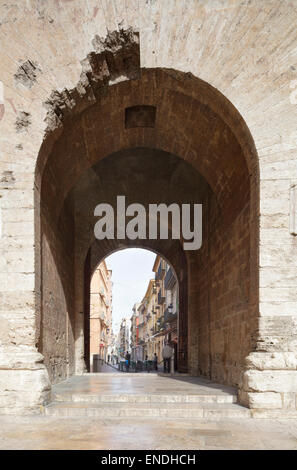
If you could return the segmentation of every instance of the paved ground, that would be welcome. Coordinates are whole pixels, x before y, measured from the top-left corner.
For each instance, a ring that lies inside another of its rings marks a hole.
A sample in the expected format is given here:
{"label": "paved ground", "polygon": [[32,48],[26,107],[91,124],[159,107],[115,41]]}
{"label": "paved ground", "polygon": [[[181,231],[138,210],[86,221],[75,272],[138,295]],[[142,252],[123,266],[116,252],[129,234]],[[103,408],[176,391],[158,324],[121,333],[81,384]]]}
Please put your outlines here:
{"label": "paved ground", "polygon": [[68,380],[57,385],[53,386],[53,392],[66,397],[76,394],[94,395],[113,394],[155,394],[159,395],[166,394],[175,395],[184,394],[188,395],[195,394],[210,394],[223,396],[236,393],[234,388],[211,382],[209,380],[196,377],[191,377],[179,375],[171,376],[170,375],[145,373],[117,373],[87,374],[81,376],[75,376]]}
{"label": "paved ground", "polygon": [[110,450],[141,449],[160,449],[164,450],[187,449],[249,449],[297,449],[297,423],[292,420],[283,422],[268,420],[239,419],[214,421],[204,420],[184,420],[128,419],[64,418],[57,418],[49,416],[40,416],[12,417],[0,417],[0,449],[106,449]]}
{"label": "paved ground", "polygon": [[122,373],[122,372],[118,370],[118,366],[114,365],[114,366],[106,364],[103,364],[101,367],[102,374],[103,373],[118,373],[118,374]]}
{"label": "paved ground", "polygon": [[[193,449],[197,450],[208,449],[297,449],[297,420],[267,420],[248,418],[185,418],[172,419],[166,418],[118,418],[74,417],[61,417],[42,415],[33,416],[0,416],[0,449],[101,449],[112,450],[139,449],[158,450]],[[217,384],[213,384],[206,380],[190,377],[165,377],[147,374],[108,374],[90,374],[72,379],[54,387],[54,392],[67,397],[80,394],[92,396],[98,394],[104,396],[111,394],[131,394],[130,399],[137,395],[148,394],[163,398],[171,394],[178,400],[178,395],[206,395],[212,400],[211,395],[218,396],[222,403],[233,395],[234,389]]]}

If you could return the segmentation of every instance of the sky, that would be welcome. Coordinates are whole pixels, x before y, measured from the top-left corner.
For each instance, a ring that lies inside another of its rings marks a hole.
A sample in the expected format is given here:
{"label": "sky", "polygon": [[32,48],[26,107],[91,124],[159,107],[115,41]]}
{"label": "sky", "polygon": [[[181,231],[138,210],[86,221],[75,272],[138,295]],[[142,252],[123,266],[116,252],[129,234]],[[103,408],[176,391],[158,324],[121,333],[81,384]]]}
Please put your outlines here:
{"label": "sky", "polygon": [[132,309],[134,304],[141,301],[146,291],[150,279],[154,278],[154,274],[152,270],[156,255],[148,250],[133,248],[121,250],[109,256],[105,259],[108,269],[112,269],[113,295],[112,303],[113,307],[112,319],[113,317],[113,332],[117,333],[122,317],[131,317],[132,313]]}

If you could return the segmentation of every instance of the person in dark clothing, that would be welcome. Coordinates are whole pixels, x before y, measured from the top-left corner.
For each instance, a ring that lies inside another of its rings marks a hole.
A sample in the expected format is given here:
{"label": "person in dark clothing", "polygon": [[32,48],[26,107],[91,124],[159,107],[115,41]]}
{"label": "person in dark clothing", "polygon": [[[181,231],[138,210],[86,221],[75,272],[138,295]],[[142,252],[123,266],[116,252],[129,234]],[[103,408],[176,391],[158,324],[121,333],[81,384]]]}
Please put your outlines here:
{"label": "person in dark clothing", "polygon": [[129,372],[130,365],[130,361],[131,357],[129,352],[127,350],[125,358],[126,362],[126,371]]}
{"label": "person in dark clothing", "polygon": [[150,367],[149,364],[148,355],[146,355],[145,358],[145,368],[149,374],[150,371]]}
{"label": "person in dark clothing", "polygon": [[158,371],[158,358],[156,353],[154,353],[153,363],[154,365],[154,370],[157,371]]}

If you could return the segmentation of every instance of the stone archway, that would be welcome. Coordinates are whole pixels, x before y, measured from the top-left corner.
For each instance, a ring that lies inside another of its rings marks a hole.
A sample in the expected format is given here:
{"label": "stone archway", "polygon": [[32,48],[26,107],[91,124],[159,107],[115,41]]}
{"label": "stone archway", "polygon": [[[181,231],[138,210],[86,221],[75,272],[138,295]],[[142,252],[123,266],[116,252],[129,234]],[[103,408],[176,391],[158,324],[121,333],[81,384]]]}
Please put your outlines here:
{"label": "stone archway", "polygon": [[[1,9],[1,83],[4,87],[4,111],[0,124],[2,261],[1,268],[0,404],[2,412],[13,413],[36,410],[48,399],[50,385],[42,354],[37,352],[41,332],[40,317],[42,260],[40,246],[40,191],[45,165],[48,171],[46,191],[51,196],[51,216],[61,214],[60,223],[64,222],[67,212],[64,203],[70,185],[58,178],[59,172],[65,174],[72,185],[81,174],[80,164],[92,165],[101,157],[125,148],[154,148],[192,161],[206,179],[223,208],[222,192],[227,195],[231,187],[231,171],[239,162],[232,157],[243,153],[249,175],[250,191],[250,289],[257,325],[253,334],[254,349],[245,361],[240,399],[255,409],[273,408],[283,416],[284,409],[294,410],[296,402],[296,233],[294,209],[296,202],[296,106],[293,99],[296,76],[296,13],[292,2],[224,1],[220,2],[185,0],[175,2],[169,12],[164,2],[157,0],[153,2],[126,2],[124,7],[104,2],[92,9],[87,2],[80,2],[73,16],[73,2],[45,3],[37,8],[34,2],[6,2]],[[124,109],[147,106],[157,107],[155,127],[125,129]],[[48,159],[55,144],[71,127],[77,130],[71,151],[66,151],[55,170]],[[102,123],[94,129],[86,119],[83,134],[79,129],[79,116],[93,104],[93,122]],[[239,145],[230,159],[217,149],[233,147],[227,127]],[[68,325],[68,344],[78,346],[75,325]],[[203,286],[203,276],[197,277],[194,263],[189,263],[189,277]],[[194,288],[195,299],[210,298],[208,290]],[[79,307],[65,301],[56,304],[57,308],[79,311]],[[70,256],[69,267],[61,266],[64,281],[74,266]],[[86,154],[84,132],[88,137],[90,162],[79,156]],[[60,282],[49,252],[49,272]],[[185,102],[190,120],[185,120],[180,110]],[[54,289],[49,289],[50,298],[49,307],[55,304]],[[215,357],[228,357],[230,351],[222,349]],[[71,278],[69,295],[78,287]],[[211,311],[204,310],[204,319],[212,320]],[[64,252],[69,256],[72,244],[71,239]],[[244,192],[240,179],[232,181]],[[259,214],[259,185],[261,197],[261,210]],[[94,143],[99,136],[100,150]],[[66,286],[60,285],[59,291],[67,291]],[[212,142],[207,148],[199,143]],[[141,62],[138,42],[141,38]],[[49,247],[44,239],[44,251]]]}
{"label": "stone archway", "polygon": [[[110,255],[120,251],[132,248],[139,248],[152,252],[156,255],[160,255],[170,266],[176,278],[178,286],[178,304],[179,306],[177,330],[178,328],[178,341],[176,362],[177,366],[176,370],[183,373],[188,371],[188,344],[187,340],[188,332],[188,272],[187,259],[184,252],[181,247],[180,243],[164,242],[153,243],[149,240],[141,240],[133,241],[126,239],[113,244],[93,242],[86,256],[84,266],[83,280],[84,284],[83,291],[83,301],[84,309],[83,328],[80,329],[80,333],[83,337],[84,341],[83,356],[84,361],[83,365],[89,373],[90,369],[89,360],[90,336],[90,283],[95,270],[102,261]],[[161,252],[155,250],[162,250],[162,254]]]}
{"label": "stone archway", "polygon": [[[85,258],[89,259],[91,271],[103,259],[110,253],[129,246],[147,248],[163,256],[173,267],[180,285],[181,299],[181,310],[179,330],[180,334],[180,348],[179,361],[180,369],[184,372],[188,370],[187,340],[188,336],[187,326],[188,314],[188,260],[191,254],[184,251],[180,242],[176,240],[131,240],[127,238],[122,240],[95,240],[94,233],[94,208],[98,202],[103,201],[110,204],[115,208],[118,193],[126,196],[127,205],[132,202],[138,202],[146,208],[151,203],[165,202],[168,206],[172,203],[189,203],[193,201],[202,203],[210,189],[204,179],[185,162],[173,155],[151,149],[138,148],[119,152],[103,159],[83,174],[69,194],[67,200],[75,201],[76,209],[80,223],[76,228],[75,238],[80,249],[76,253],[77,266],[85,266]],[[78,312],[83,310],[81,286],[90,284],[83,277],[83,271],[80,267],[76,272],[76,300],[77,304],[76,317],[76,325],[78,337],[84,333],[81,324],[81,316]],[[83,366],[80,362],[85,353],[78,348],[76,368],[77,372],[83,371]],[[105,176],[100,181],[100,175]],[[181,186],[178,190],[177,183]],[[147,184],[147,190],[143,190]]]}
{"label": "stone archway", "polygon": [[[37,287],[40,291],[37,319],[40,323],[39,348],[43,355],[51,378],[54,382],[83,371],[84,344],[83,335],[83,275],[86,256],[93,242],[93,225],[90,220],[98,195],[105,201],[126,190],[130,202],[179,202],[194,201],[204,205],[203,248],[197,253],[187,254],[187,316],[184,322],[180,360],[184,358],[182,369],[196,375],[203,375],[221,382],[241,387],[246,358],[253,351],[258,322],[258,161],[250,133],[240,115],[227,99],[209,85],[191,75],[164,69],[140,69],[139,62],[138,35],[130,30],[112,35],[84,60],[81,80],[74,90],[53,93],[48,103],[48,126],[47,136],[41,148],[36,168],[36,199],[42,216],[37,215],[36,244],[41,276],[37,278]],[[121,245],[107,242],[106,254]],[[148,245],[165,256],[167,248]],[[140,178],[135,180],[136,190],[131,184],[131,176]],[[146,182],[149,191],[142,191]],[[61,349],[57,355],[56,341]],[[157,179],[153,170],[158,166]]]}

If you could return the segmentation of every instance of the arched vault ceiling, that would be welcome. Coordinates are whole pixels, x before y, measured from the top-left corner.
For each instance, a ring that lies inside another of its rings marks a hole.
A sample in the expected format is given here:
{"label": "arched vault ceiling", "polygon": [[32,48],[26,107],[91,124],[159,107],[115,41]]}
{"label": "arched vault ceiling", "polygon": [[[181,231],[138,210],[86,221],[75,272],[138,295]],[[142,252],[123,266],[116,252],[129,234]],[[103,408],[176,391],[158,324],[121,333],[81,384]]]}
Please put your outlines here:
{"label": "arched vault ceiling", "polygon": [[[112,240],[106,240],[96,243],[94,235],[94,226],[98,218],[94,217],[94,209],[98,203],[109,203],[114,209],[116,230],[116,195],[122,195],[126,196],[126,208],[129,204],[137,202],[145,207],[147,215],[149,214],[149,204],[158,204],[162,202],[169,205],[173,203],[182,204],[204,204],[209,196],[209,188],[205,180],[187,163],[175,156],[162,152],[149,149],[138,148],[117,153],[102,160],[91,168],[85,171],[69,194],[67,200],[67,207],[72,207],[74,218],[76,222],[76,239],[78,246],[78,251],[84,256],[92,245],[96,254],[96,263],[110,252],[126,246],[144,246],[166,255],[168,252],[180,249],[178,241],[169,242],[165,240],[137,240],[132,242],[127,239],[122,241]],[[148,228],[149,222],[148,216],[146,223]],[[169,231],[172,223],[169,219]]]}
{"label": "arched vault ceiling", "polygon": [[[15,156],[15,141],[9,137],[14,130],[17,114],[24,111],[31,114],[30,142],[25,132],[17,136],[19,145],[23,145],[23,151],[18,153],[21,169],[35,161],[43,136],[46,111],[42,105],[48,98],[53,90],[72,89],[78,81],[81,71],[81,62],[93,48],[92,43],[96,35],[105,37],[108,30],[132,27],[140,33],[141,66],[146,68],[165,67],[192,73],[210,84],[228,98],[242,115],[253,135],[258,152],[263,158],[263,171],[268,160],[292,159],[296,150],[295,126],[296,118],[296,107],[290,101],[290,83],[297,78],[297,6],[295,0],[167,0],[109,0],[84,2],[77,0],[41,2],[37,0],[22,2],[8,0],[0,4],[0,61],[1,65],[0,78],[5,88],[5,113],[1,123],[0,150],[5,153],[6,161]],[[36,79],[23,84],[15,79],[19,65],[28,61],[35,64]]]}
{"label": "arched vault ceiling", "polygon": [[[55,132],[51,133],[41,149],[39,160],[43,173],[41,192],[42,199],[47,201],[48,208],[54,219],[58,218],[68,193],[84,171],[97,164],[100,160],[114,152],[141,147],[159,150],[178,156],[191,165],[207,182],[217,197],[221,207],[228,211],[241,209],[249,197],[250,185],[249,177],[258,164],[249,141],[250,135],[241,118],[229,102],[217,92],[200,80],[177,72],[151,69],[140,71],[140,78],[121,82],[103,89],[98,96],[96,103],[73,117],[69,115],[65,120],[61,134],[51,147],[47,145],[47,140],[55,136]],[[157,112],[153,125],[127,127],[125,119],[126,109],[138,105],[153,106]],[[245,139],[246,147],[241,147],[235,134],[239,129]],[[232,121],[234,128],[230,128],[224,119]],[[213,111],[217,106],[218,112]]]}

